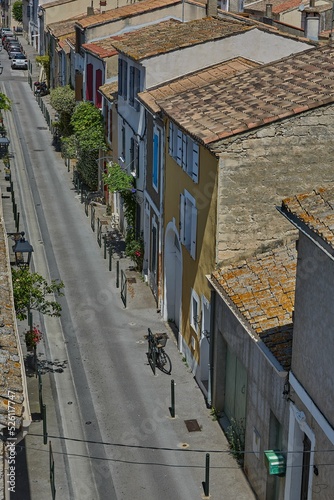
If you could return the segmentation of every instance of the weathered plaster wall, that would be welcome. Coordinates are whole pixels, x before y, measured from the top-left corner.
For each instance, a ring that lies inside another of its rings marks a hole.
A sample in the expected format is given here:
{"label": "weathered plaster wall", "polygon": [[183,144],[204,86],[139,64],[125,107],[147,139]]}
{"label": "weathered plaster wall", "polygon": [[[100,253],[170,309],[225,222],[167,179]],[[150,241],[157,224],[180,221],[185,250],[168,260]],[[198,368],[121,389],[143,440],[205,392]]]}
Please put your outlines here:
{"label": "weathered plaster wall", "polygon": [[275,207],[280,206],[283,198],[298,193],[310,191],[315,187],[334,181],[334,106],[326,106],[255,130],[249,133],[240,135],[224,141],[220,145],[221,157],[218,193],[217,258],[218,263],[254,253],[258,247],[270,245],[279,239],[291,236],[296,233],[293,228],[277,211]]}
{"label": "weathered plaster wall", "polygon": [[[283,448],[287,449],[287,440],[289,409],[288,404],[283,397],[283,392],[286,373],[282,370],[281,376],[277,373],[259,348],[256,342],[250,336],[234,314],[217,293],[216,295],[215,306],[215,323],[214,328],[215,336],[213,406],[219,410],[224,410],[224,392],[226,363],[225,359],[227,343],[247,371],[246,437],[245,444],[245,457],[244,468],[251,485],[259,500],[265,500],[267,496],[267,472],[263,452],[269,448],[270,409],[282,426],[283,430],[282,442]],[[253,452],[253,431],[254,427],[258,432],[260,436],[260,447],[259,458]],[[284,478],[280,487],[279,500],[283,499],[284,483]]]}
{"label": "weathered plaster wall", "polygon": [[333,301],[334,291],[334,262],[329,257],[305,236],[301,233],[298,248],[298,256],[294,330],[292,368],[294,374],[329,422],[334,426],[334,373],[333,369],[334,347],[334,337],[333,333],[334,315]]}
{"label": "weathered plaster wall", "polygon": [[85,33],[85,42],[94,41],[100,39],[122,34],[132,30],[149,24],[153,24],[161,20],[170,18],[190,20],[200,19],[205,16],[205,5],[196,4],[189,4],[185,1],[184,6],[180,3],[175,5],[162,6],[158,9],[140,13],[140,12],[135,16],[118,19],[103,23],[96,24],[86,28]]}

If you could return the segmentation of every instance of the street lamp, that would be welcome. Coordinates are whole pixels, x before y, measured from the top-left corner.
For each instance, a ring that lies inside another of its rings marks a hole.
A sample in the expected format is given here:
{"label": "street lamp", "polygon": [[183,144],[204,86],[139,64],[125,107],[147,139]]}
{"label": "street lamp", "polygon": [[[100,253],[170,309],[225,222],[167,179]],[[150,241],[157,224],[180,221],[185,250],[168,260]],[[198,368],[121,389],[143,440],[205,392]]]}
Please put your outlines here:
{"label": "street lamp", "polygon": [[17,266],[25,266],[29,267],[29,266],[31,259],[31,255],[34,250],[30,243],[24,238],[25,232],[20,233],[21,237],[19,239],[18,238],[12,248],[15,255],[15,262]]}

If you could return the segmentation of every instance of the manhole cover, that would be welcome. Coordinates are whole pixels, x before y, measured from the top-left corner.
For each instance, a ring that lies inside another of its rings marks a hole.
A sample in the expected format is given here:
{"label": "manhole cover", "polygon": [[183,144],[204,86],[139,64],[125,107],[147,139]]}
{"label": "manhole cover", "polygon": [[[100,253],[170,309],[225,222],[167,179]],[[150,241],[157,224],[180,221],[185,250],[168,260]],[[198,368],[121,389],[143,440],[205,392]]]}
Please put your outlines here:
{"label": "manhole cover", "polygon": [[184,421],[189,432],[192,432],[201,431],[201,429],[196,419],[191,419],[193,420],[186,420]]}
{"label": "manhole cover", "polygon": [[136,278],[127,278],[127,282],[130,283],[136,283]]}

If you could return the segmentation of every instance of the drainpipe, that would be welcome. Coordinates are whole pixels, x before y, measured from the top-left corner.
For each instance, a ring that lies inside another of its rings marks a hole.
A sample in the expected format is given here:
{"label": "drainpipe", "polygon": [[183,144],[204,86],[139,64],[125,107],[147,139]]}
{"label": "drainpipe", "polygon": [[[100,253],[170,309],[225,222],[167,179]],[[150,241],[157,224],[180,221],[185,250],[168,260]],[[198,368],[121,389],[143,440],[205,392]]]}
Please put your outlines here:
{"label": "drainpipe", "polygon": [[216,295],[214,290],[211,288],[210,297],[210,332],[209,355],[209,369],[208,386],[207,405],[210,409],[212,406],[212,392],[213,384],[214,364],[215,332],[214,322],[215,318],[215,299]]}

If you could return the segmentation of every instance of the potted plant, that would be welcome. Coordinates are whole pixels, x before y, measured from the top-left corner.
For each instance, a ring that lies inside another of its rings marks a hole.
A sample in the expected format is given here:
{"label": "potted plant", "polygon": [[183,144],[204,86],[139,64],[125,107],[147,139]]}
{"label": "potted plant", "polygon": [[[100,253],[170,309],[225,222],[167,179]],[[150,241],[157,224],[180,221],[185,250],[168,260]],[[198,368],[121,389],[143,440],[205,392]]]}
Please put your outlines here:
{"label": "potted plant", "polygon": [[28,351],[34,350],[39,342],[42,340],[43,335],[41,331],[39,330],[38,325],[37,326],[33,326],[31,329],[26,331],[25,334],[25,340]]}

